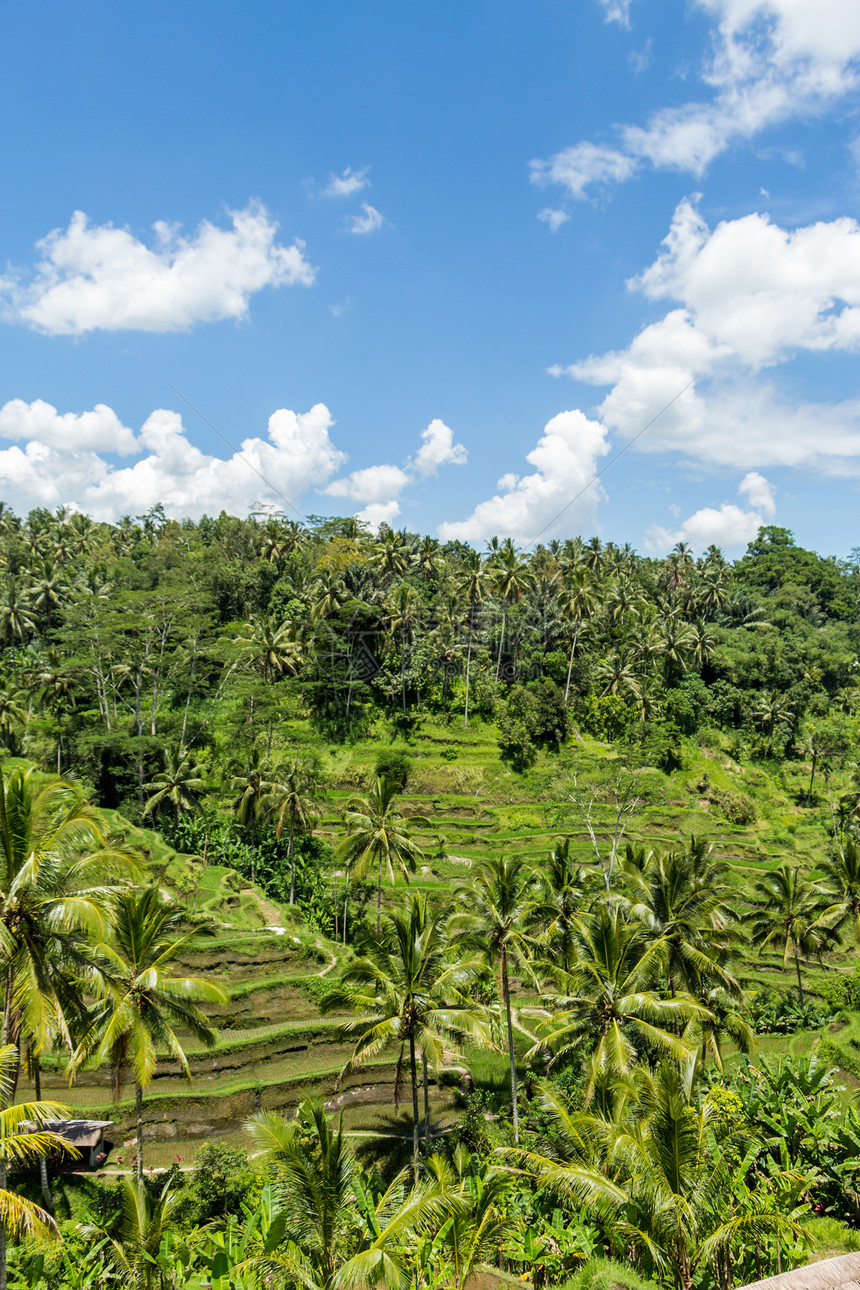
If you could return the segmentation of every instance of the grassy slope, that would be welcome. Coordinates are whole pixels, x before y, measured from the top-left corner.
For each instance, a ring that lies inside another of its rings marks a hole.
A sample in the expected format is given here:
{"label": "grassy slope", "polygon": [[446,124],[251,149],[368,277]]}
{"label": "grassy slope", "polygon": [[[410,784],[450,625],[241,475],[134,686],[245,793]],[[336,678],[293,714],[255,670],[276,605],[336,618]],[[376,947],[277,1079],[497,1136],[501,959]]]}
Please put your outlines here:
{"label": "grassy slope", "polygon": [[[337,1033],[337,1022],[317,1017],[316,1000],[325,974],[340,951],[303,927],[295,912],[275,906],[232,871],[171,850],[155,832],[135,829],[114,813],[106,812],[111,825],[147,851],[165,889],[176,889],[190,872],[197,882],[196,911],[216,920],[216,935],[199,939],[199,948],[186,956],[189,972],[213,976],[232,991],[231,1005],[212,1014],[222,1033],[215,1051],[193,1054],[194,1083],[187,1085],[174,1064],[165,1063],[147,1094],[148,1161],[156,1165],[193,1155],[194,1144],[216,1134],[234,1137],[253,1106],[289,1107],[308,1091],[330,1096],[348,1049]],[[445,905],[473,862],[503,849],[521,854],[537,866],[558,836],[569,835],[574,853],[586,863],[595,857],[583,819],[570,798],[598,796],[594,811],[598,835],[611,821],[604,785],[619,765],[613,750],[587,738],[574,740],[558,755],[545,755],[525,776],[512,773],[499,759],[492,726],[476,720],[467,732],[456,722],[448,726],[427,724],[407,750],[414,767],[402,804],[427,855],[412,883]],[[760,766],[738,766],[716,741],[712,747],[689,749],[682,769],[669,776],[652,769],[640,777],[646,799],[630,823],[627,838],[653,846],[674,846],[692,834],[706,838],[731,866],[740,901],[755,876],[789,859],[814,866],[827,845],[829,814],[826,804],[801,805],[808,772],[803,766],[786,766],[772,774]],[[294,751],[311,750],[321,755],[332,789],[319,831],[333,842],[341,836],[339,811],[347,795],[366,788],[383,741],[375,737],[347,747],[322,746],[304,722],[283,723],[282,741]],[[353,1089],[364,1089],[347,1102],[348,1123],[358,1129],[391,1129],[392,1065],[386,1061],[352,1079]],[[114,1102],[103,1072],[85,1072],[68,1096],[78,1112],[116,1119],[123,1139],[131,1132],[131,1101]],[[777,956],[765,954],[738,965],[746,986],[792,984]],[[761,1050],[810,1052],[822,1036],[764,1039]],[[754,818],[744,825],[732,824],[724,809],[731,793],[751,798]],[[474,1075],[491,1088],[504,1079],[503,1064],[489,1054],[476,1061]],[[812,993],[823,972],[845,969],[855,956],[846,952],[825,968],[810,964],[805,973]],[[830,1035],[852,1051],[854,1023],[842,1034]],[[59,1094],[61,1074],[47,1071],[46,1085]],[[450,1093],[443,1094],[438,1107],[450,1105]],[[274,925],[287,929],[281,936],[267,929]]]}

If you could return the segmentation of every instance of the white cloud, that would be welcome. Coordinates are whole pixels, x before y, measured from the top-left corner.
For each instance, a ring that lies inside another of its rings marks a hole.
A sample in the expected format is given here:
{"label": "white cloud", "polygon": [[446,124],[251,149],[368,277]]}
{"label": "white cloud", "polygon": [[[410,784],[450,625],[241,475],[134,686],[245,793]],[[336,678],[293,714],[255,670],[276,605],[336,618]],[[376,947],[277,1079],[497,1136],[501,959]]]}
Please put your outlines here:
{"label": "white cloud", "polygon": [[570,215],[561,209],[553,208],[545,208],[538,213],[538,219],[548,224],[550,231],[554,233],[566,222],[570,220]]}
{"label": "white cloud", "polygon": [[150,248],[128,230],[108,225],[90,225],[84,212],[75,212],[66,230],[55,229],[37,245],[42,254],[29,282],[20,274],[0,280],[6,320],[22,322],[45,333],[79,335],[96,329],[164,332],[187,329],[197,323],[246,318],[250,296],[266,286],[311,285],[316,272],[304,257],[304,244],[297,240],[289,247],[276,242],[277,226],[260,203],[250,203],[244,210],[230,212],[232,229],[222,229],[203,221],[191,239],[181,236],[177,227],[160,221],[154,225],[154,245]]}
{"label": "white cloud", "polygon": [[616,22],[627,30],[630,26],[629,11],[631,0],[600,0],[606,12],[605,20],[607,23],[612,22]]}
{"label": "white cloud", "polygon": [[[503,476],[498,485],[503,491],[479,504],[467,519],[440,524],[437,535],[443,540],[480,541],[496,534],[509,535],[519,542],[531,542],[548,523],[556,536],[559,526],[550,522],[595,475],[598,461],[608,450],[605,427],[576,410],[559,413],[549,421],[537,445],[526,458],[536,471],[519,479],[512,475]],[[565,531],[593,525],[597,503],[603,495],[599,485],[593,485],[573,508],[565,513],[563,525]]]}
{"label": "white cloud", "polygon": [[733,503],[723,502],[719,508],[705,507],[688,517],[675,531],[654,525],[646,534],[646,546],[655,551],[665,552],[683,540],[697,550],[703,550],[712,544],[727,549],[745,546],[754,538],[766,519],[772,519],[775,511],[772,486],[762,475],[753,472],[746,475],[737,489],[756,510],[745,511]]}
{"label": "white cloud", "polygon": [[754,508],[760,511],[769,518],[773,518],[776,510],[773,488],[767,479],[758,472],[749,472],[740,483],[738,490],[739,494],[747,499],[748,503]]}
{"label": "white cloud", "polygon": [[683,201],[677,208],[662,252],[656,262],[628,284],[653,299],[671,298],[684,304],[696,319],[696,326],[718,344],[727,345],[751,366],[774,361],[791,349],[854,349],[860,345],[860,225],[848,217],[828,222],[820,222],[790,231],[773,224],[766,215],[756,214],[720,223],[712,232],[690,201]]}
{"label": "white cloud", "polygon": [[355,514],[355,518],[369,526],[373,531],[377,531],[383,523],[391,525],[393,521],[401,512],[400,504],[395,500],[387,502],[371,503]]}
{"label": "white cloud", "polygon": [[39,399],[29,404],[16,398],[0,408],[0,439],[38,441],[47,446],[69,452],[94,452],[103,451],[125,455],[136,451],[136,441],[133,431],[124,426],[113,410],[103,404],[97,404],[91,412],[61,414],[50,404]]}
{"label": "white cloud", "polygon": [[468,454],[465,446],[454,442],[453,431],[437,417],[421,433],[422,445],[415,457],[414,465],[421,475],[436,475],[440,466],[448,464],[463,465],[467,464]]}
{"label": "white cloud", "polygon": [[353,215],[348,222],[349,231],[354,234],[361,235],[366,235],[374,232],[381,228],[384,222],[384,218],[381,213],[372,206],[366,203],[362,203],[362,215]]}
{"label": "white cloud", "polygon": [[657,261],[627,285],[651,297],[682,302],[658,321],[645,326],[625,350],[613,351],[549,370],[592,384],[611,386],[599,409],[603,423],[627,439],[638,434],[652,417],[672,401],[636,446],[642,452],[677,451],[696,461],[748,469],[775,465],[808,466],[833,474],[860,474],[860,400],[816,404],[782,393],[776,383],[756,375],[762,366],[784,363],[796,353],[860,349],[860,226],[847,218],[786,231],[759,214],[723,223],[711,232],[690,202],[681,202]]}
{"label": "white cloud", "polygon": [[530,163],[531,182],[542,187],[555,184],[565,187],[574,198],[581,199],[587,195],[587,189],[593,185],[604,185],[625,180],[631,177],[638,167],[638,162],[618,150],[586,142],[562,150],[548,161],[534,160]]}
{"label": "white cloud", "polygon": [[367,175],[369,167],[365,166],[359,170],[355,171],[349,166],[338,176],[331,173],[327,187],[322,191],[324,196],[338,198],[349,197],[371,185]]}
{"label": "white cloud", "polygon": [[411,481],[411,476],[396,465],[382,464],[353,471],[350,475],[334,481],[323,490],[329,495],[350,498],[359,502],[370,503],[377,503],[397,497]]}
{"label": "white cloud", "polygon": [[[712,97],[653,112],[646,125],[619,126],[617,145],[585,142],[563,149],[549,160],[532,163],[532,182],[561,184],[576,198],[584,198],[591,187],[630,179],[643,164],[703,174],[714,158],[738,142],[750,139],[767,127],[825,110],[857,90],[858,78],[856,60],[860,52],[860,6],[852,0],[730,0],[691,0],[691,6],[706,10],[713,20],[712,54],[703,64],[700,79],[712,89]],[[608,15],[627,25],[626,0],[605,0]]]}
{"label": "white cloud", "polygon": [[[110,409],[100,404],[90,413],[60,415],[46,403],[15,400],[0,408],[0,437],[27,440],[23,450],[16,445],[0,450],[0,496],[22,514],[37,505],[51,509],[71,503],[99,519],[115,519],[126,513],[138,514],[161,501],[170,516],[178,517],[227,512],[246,513],[261,501],[283,506],[283,496],[296,505],[306,489],[323,487],[346,459],[329,437],[333,418],[323,403],[302,414],[279,408],[269,419],[267,437],[243,440],[240,453],[224,459],[203,453],[188,440],[178,413],[166,409],[152,412],[135,438]],[[117,447],[104,441],[111,427],[116,426],[123,452],[140,456],[134,464],[117,469],[104,455]]]}

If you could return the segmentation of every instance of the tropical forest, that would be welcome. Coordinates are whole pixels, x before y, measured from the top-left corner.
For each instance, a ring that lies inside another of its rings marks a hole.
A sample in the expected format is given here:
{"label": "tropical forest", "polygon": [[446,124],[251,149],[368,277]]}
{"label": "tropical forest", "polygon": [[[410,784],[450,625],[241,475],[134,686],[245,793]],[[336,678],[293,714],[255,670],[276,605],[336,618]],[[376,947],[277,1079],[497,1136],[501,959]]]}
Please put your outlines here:
{"label": "tropical forest", "polygon": [[113,525],[68,509],[17,514],[0,507],[0,962],[4,1005],[0,1054],[0,1289],[283,1290],[501,1290],[508,1285],[576,1290],[729,1290],[860,1246],[860,554],[840,559],[802,548],[788,529],[765,525],[736,561],[680,543],[663,559],[593,537],[520,547],[502,535],[479,547],[320,515],[300,524],[277,512],[175,521],[159,506]]}

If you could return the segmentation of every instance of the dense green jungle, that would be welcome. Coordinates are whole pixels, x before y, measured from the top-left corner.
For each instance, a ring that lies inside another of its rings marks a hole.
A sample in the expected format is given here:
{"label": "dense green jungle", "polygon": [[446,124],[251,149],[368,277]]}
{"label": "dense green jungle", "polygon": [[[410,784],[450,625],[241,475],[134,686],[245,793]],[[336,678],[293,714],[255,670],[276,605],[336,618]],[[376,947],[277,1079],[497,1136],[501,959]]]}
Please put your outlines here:
{"label": "dense green jungle", "polygon": [[265,515],[172,522],[160,508],[111,526],[68,511],[17,516],[0,506],[0,952],[4,1001],[0,1069],[0,1287],[69,1290],[106,1286],[322,1290],[374,1285],[491,1290],[508,1283],[590,1290],[726,1290],[860,1245],[860,554],[841,560],[802,549],[788,530],[765,526],[738,561],[680,546],[660,560],[597,539],[554,542],[524,552],[502,538],[480,550],[338,518]]}

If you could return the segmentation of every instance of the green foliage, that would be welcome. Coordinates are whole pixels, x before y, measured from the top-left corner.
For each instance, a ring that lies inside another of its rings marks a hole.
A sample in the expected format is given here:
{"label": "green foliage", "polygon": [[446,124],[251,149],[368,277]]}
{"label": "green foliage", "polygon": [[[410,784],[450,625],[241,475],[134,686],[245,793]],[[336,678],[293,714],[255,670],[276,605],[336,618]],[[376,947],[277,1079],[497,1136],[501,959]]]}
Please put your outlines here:
{"label": "green foliage", "polygon": [[196,1154],[194,1169],[186,1185],[182,1201],[183,1209],[193,1224],[201,1225],[215,1219],[223,1219],[229,1214],[238,1214],[253,1185],[254,1177],[245,1150],[209,1142]]}
{"label": "green foliage", "polygon": [[405,750],[395,748],[381,749],[376,758],[374,773],[378,778],[384,778],[394,785],[397,791],[403,793],[406,788],[412,768],[412,761]]}

